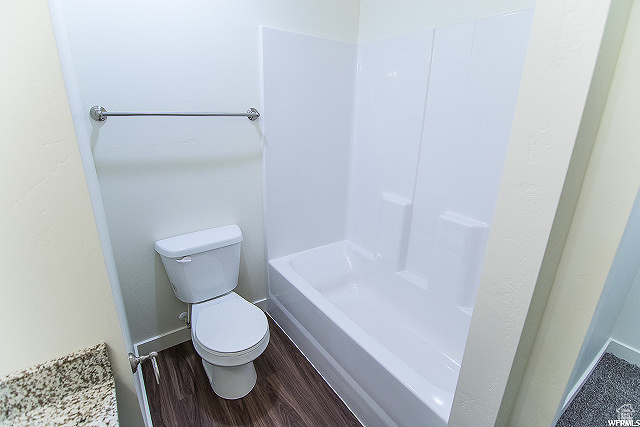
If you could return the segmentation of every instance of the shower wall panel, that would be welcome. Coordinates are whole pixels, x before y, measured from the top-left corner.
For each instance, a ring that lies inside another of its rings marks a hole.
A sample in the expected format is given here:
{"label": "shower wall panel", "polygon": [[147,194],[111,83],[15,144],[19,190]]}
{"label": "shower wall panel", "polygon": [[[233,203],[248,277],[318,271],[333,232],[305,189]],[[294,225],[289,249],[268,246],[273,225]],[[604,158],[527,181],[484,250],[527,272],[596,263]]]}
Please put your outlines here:
{"label": "shower wall panel", "polygon": [[[443,28],[436,30],[420,159],[416,182],[413,217],[407,256],[406,270],[440,288],[448,288],[458,295],[460,305],[471,306],[475,298],[475,286],[479,280],[489,226],[493,216],[527,47],[532,11],[526,11]],[[463,233],[467,243],[454,247],[442,243],[448,240],[451,233]]]}
{"label": "shower wall panel", "polygon": [[348,176],[353,110],[353,99],[356,63],[356,44],[348,43],[266,28],[262,28],[265,153],[266,223],[268,258],[272,259],[314,247],[344,239],[347,203]]}
{"label": "shower wall panel", "polygon": [[376,231],[393,229],[397,234],[402,224],[386,222],[380,215],[384,205],[383,192],[405,200],[404,205],[412,202],[419,155],[433,38],[433,28],[414,33],[358,44],[358,73],[357,77],[354,143],[352,160],[350,210],[347,235],[349,240],[372,252],[376,251],[376,242],[381,240]]}
{"label": "shower wall panel", "polygon": [[[461,306],[471,306],[481,268],[489,225],[492,219],[523,66],[533,12],[529,10],[521,12],[359,44],[355,126],[347,237],[383,260],[391,254],[391,261],[404,276],[423,288],[432,285],[453,292]],[[404,215],[387,215],[393,203]],[[385,250],[381,242],[394,242],[394,251]]]}
{"label": "shower wall panel", "polygon": [[265,148],[266,225],[269,260],[345,239],[349,240],[421,288],[431,287],[451,296],[461,307],[472,307],[496,200],[523,66],[533,12],[529,10],[521,12],[355,44],[296,34],[268,28],[263,28],[263,72]]}

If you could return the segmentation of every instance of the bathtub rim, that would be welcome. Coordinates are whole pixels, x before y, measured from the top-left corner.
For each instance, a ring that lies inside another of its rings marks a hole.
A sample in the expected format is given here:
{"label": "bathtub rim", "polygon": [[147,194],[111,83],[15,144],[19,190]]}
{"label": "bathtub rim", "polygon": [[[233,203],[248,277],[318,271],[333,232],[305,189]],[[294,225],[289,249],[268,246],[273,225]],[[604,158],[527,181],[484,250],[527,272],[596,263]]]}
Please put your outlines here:
{"label": "bathtub rim", "polygon": [[[269,266],[274,269],[312,304],[325,314],[328,319],[340,327],[349,338],[369,354],[416,398],[430,409],[446,424],[448,421],[452,406],[455,390],[451,392],[438,387],[425,378],[394,354],[329,301],[312,285],[291,266],[290,261],[297,256],[309,253],[318,249],[346,245],[372,260],[372,256],[347,240],[339,241],[298,252],[268,261]],[[277,300],[277,295],[272,295],[270,286],[270,299]]]}

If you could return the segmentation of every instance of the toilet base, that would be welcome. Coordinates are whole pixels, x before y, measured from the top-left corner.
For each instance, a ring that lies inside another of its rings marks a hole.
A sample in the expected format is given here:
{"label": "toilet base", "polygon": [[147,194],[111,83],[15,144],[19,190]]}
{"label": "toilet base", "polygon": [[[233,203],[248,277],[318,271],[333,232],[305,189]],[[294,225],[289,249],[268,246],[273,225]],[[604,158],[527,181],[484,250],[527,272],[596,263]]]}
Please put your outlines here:
{"label": "toilet base", "polygon": [[252,361],[243,365],[233,366],[219,366],[208,363],[206,360],[202,359],[203,365],[213,391],[222,398],[231,400],[241,398],[247,395],[253,388],[257,379],[257,374]]}

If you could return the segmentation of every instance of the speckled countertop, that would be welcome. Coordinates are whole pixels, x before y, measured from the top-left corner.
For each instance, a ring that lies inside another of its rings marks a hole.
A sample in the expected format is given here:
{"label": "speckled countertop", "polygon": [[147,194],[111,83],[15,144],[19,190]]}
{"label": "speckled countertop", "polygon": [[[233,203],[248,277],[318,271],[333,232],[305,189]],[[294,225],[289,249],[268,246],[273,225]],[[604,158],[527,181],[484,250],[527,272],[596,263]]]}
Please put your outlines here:
{"label": "speckled countertop", "polygon": [[5,426],[118,426],[118,421],[114,380],[107,354],[106,344],[102,343],[94,347],[75,352],[67,356],[26,369],[0,378],[0,425]]}

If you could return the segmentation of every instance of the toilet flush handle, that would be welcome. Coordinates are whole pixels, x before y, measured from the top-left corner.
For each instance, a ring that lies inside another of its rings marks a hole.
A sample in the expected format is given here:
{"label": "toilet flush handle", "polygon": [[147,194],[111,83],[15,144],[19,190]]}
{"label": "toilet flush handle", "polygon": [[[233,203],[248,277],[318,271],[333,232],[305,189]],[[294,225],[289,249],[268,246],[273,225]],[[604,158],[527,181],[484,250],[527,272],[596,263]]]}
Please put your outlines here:
{"label": "toilet flush handle", "polygon": [[192,260],[190,256],[184,256],[184,257],[177,259],[176,258],[176,262],[181,263],[190,263]]}

